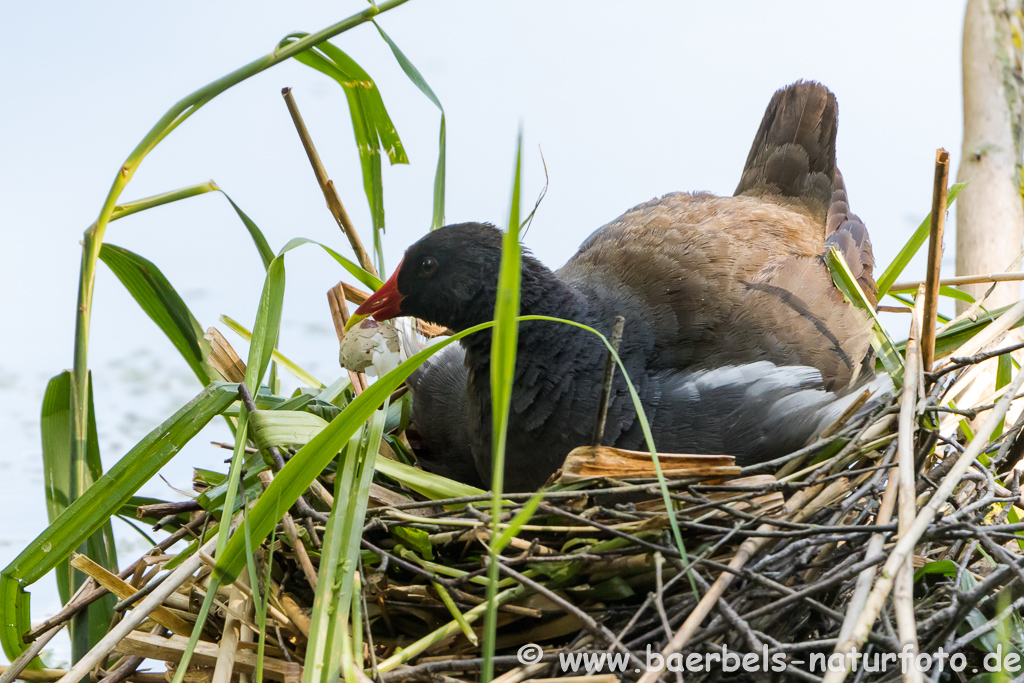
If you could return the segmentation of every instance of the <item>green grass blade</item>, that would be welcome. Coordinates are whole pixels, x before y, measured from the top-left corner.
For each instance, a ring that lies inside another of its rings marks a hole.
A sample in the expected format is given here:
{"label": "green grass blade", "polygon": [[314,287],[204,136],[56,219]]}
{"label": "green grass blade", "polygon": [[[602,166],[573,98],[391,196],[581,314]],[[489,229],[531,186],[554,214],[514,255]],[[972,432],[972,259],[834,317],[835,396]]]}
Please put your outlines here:
{"label": "green grass blade", "polygon": [[[927,240],[929,235],[931,214],[929,213],[915,231],[911,237],[876,282],[878,287],[878,299],[881,300],[921,247]],[[966,187],[967,183],[955,183],[949,189],[947,195],[947,209],[951,206],[962,190]]]}
{"label": "green grass blade", "polygon": [[[90,419],[88,406],[89,386],[88,363],[88,347],[96,268],[106,229],[115,212],[117,201],[145,157],[179,125],[209,101],[235,85],[330,38],[372,19],[375,15],[401,5],[408,0],[390,0],[369,8],[288,46],[273,51],[197,90],[173,105],[136,146],[119,167],[94,224],[87,230],[83,240],[83,254],[76,311],[73,375],[71,453],[78,468],[85,462]],[[9,618],[5,623],[5,627],[12,622]]]}
{"label": "green grass blade", "polygon": [[218,189],[213,181],[205,182],[122,204],[115,206],[109,220],[114,221],[141,211],[164,205],[176,201],[200,195],[209,192],[217,191]]}
{"label": "green grass blade", "polygon": [[223,379],[207,362],[210,351],[209,342],[204,339],[202,328],[174,288],[159,269],[150,261],[126,249],[107,243],[101,247],[100,258],[113,272],[144,311],[163,332],[179,352],[204,386],[214,379],[219,380]]}
{"label": "green grass blade", "polygon": [[28,607],[29,599],[23,588],[37,581],[65,559],[96,531],[109,524],[109,519],[191,439],[215,416],[224,411],[237,397],[237,385],[213,383],[141,441],[65,510],[0,573],[0,606],[5,617],[0,626],[0,637],[7,657],[12,660],[25,649],[20,637],[29,621]]}
{"label": "green grass blade", "polygon": [[292,238],[281,250],[282,254],[304,244],[313,244],[319,246],[339,263],[344,268],[357,279],[372,290],[378,289],[383,285],[383,281],[374,275],[370,273],[354,262],[338,253],[331,248],[323,244],[307,238]]}
{"label": "green grass blade", "polygon": [[[469,334],[490,327],[493,323],[483,323],[432,345],[421,351],[377,381],[353,400],[333,421],[292,457],[250,511],[252,542],[257,545],[266,538],[277,522],[362,425],[396,388],[418,367],[433,355],[448,345]],[[232,539],[224,555],[218,560],[217,572],[225,578],[225,583],[237,575],[244,562],[244,540],[236,534]]]}
{"label": "green grass blade", "polygon": [[383,433],[387,405],[376,412],[367,427],[352,437],[342,454],[335,482],[335,505],[330,515],[323,545],[303,676],[303,683],[328,683],[338,680],[339,671],[344,671],[344,680],[356,680],[347,624],[351,612],[355,571],[358,565],[359,552],[374,463]]}
{"label": "green grass blade", "polygon": [[[48,521],[52,524],[71,503],[71,450],[70,446],[71,428],[71,373],[66,371],[49,380],[43,400],[41,422],[43,465]],[[62,604],[66,604],[71,595],[70,584],[71,569],[66,559],[59,564],[56,579]]]}
{"label": "green grass blade", "polygon": [[446,161],[446,123],[444,109],[437,97],[418,70],[378,24],[374,23],[382,38],[387,42],[400,66],[407,76],[420,91],[434,103],[441,113],[439,139],[439,149],[437,167],[435,175],[431,231],[444,225],[444,220]]}
{"label": "green grass blade", "polygon": [[872,335],[872,345],[883,366],[897,387],[901,386],[904,367],[903,359],[881,322],[874,307],[867,299],[841,253],[831,247],[825,255],[825,262],[830,271],[834,283],[850,303],[868,314],[873,322]]}
{"label": "green grass blade", "polygon": [[237,397],[237,384],[213,383],[150,433],[126,454],[81,497],[75,501],[17,557],[3,572],[29,584],[42,577],[120,509],[144,483],[150,479],[211,419],[229,406]]}
{"label": "green grass blade", "polygon": [[[944,296],[954,299],[964,301],[972,304],[976,302],[975,298],[966,292],[954,288],[949,286],[940,286],[939,292],[940,296]],[[889,289],[887,293],[905,304],[907,300],[895,295],[905,293],[916,294],[916,288],[912,289]]]}
{"label": "green grass blade", "polygon": [[[254,438],[260,446],[297,447],[305,446],[330,424],[319,416],[303,411],[277,409],[273,410],[259,410],[250,415],[250,424]],[[376,470],[415,491],[431,499],[441,499],[486,494],[483,490],[386,458],[376,459]]]}
{"label": "green grass blade", "polygon": [[[248,419],[249,413],[244,404],[240,408],[239,418],[235,432],[235,445],[229,470],[227,486],[220,524],[217,533],[215,556],[219,557],[226,547],[233,525],[227,522],[233,518],[248,438]],[[172,683],[182,683],[187,672],[191,657],[201,635],[210,609],[219,586],[218,577],[212,575],[207,592],[195,622],[190,638],[178,664]],[[272,313],[267,313],[272,307],[261,302],[255,327],[259,331],[274,328]],[[275,269],[283,269],[280,258],[275,258],[268,270],[267,283],[264,289],[264,298],[273,299],[273,293],[268,298],[267,293],[271,288]],[[261,351],[254,351],[250,350],[250,365],[259,365]],[[254,387],[258,386],[259,376],[252,372],[251,378],[254,384],[248,385],[250,393],[255,393]],[[251,557],[251,545],[246,545],[246,561]],[[251,374],[247,368],[247,381]],[[245,519],[244,509],[241,513]]]}
{"label": "green grass blade", "polygon": [[485,494],[484,490],[471,486],[386,458],[377,458],[376,463],[376,470],[428,498],[434,500],[470,496],[475,496]]}
{"label": "green grass blade", "polygon": [[332,613],[340,597],[338,591],[341,582],[339,577],[344,571],[343,563],[344,559],[345,502],[349,494],[354,471],[351,465],[355,462],[360,438],[355,434],[342,452],[342,463],[348,463],[349,467],[340,464],[335,480],[335,504],[328,519],[323,538],[315,595],[313,605],[302,683],[322,683],[328,680],[337,681],[340,669],[340,652],[333,647],[332,628]]}
{"label": "green grass blade", "polygon": [[285,269],[282,255],[273,260],[267,270],[267,274],[259,305],[251,339],[248,359],[245,376],[245,383],[254,396],[270,363],[279,331],[285,285]]}
{"label": "green grass blade", "polygon": [[527,524],[534,515],[540,503],[543,499],[543,493],[539,492],[529,498],[527,502],[516,514],[510,521],[507,528],[500,533],[491,544],[492,549],[495,554],[500,554],[512,539],[517,536],[523,525]]}
{"label": "green grass blade", "polygon": [[[41,413],[41,430],[43,463],[48,519],[52,525],[77,497],[103,475],[90,386],[90,419],[84,468],[77,467],[73,459],[71,448],[71,373],[66,371],[50,380],[45,393]],[[86,650],[104,634],[112,614],[113,600],[105,599],[91,605],[71,623],[71,637],[74,651],[81,652]],[[103,567],[116,570],[117,560],[112,528],[109,518],[96,532],[90,535],[78,549]],[[57,565],[56,580],[61,601],[66,604],[71,595],[78,589],[84,578],[64,559]]]}
{"label": "green grass blade", "polygon": [[[521,248],[519,242],[522,136],[521,130],[518,137],[510,213],[502,244],[502,254],[495,311],[495,324],[492,334],[490,374],[492,405],[492,457],[491,504],[492,538],[498,538],[502,502],[508,420],[517,349],[521,267]],[[480,680],[487,683],[493,678],[493,661],[496,639],[499,571],[497,554],[492,544],[489,552],[491,556],[488,568],[487,609],[484,622],[482,654],[484,659]]]}
{"label": "green grass blade", "polygon": [[258,227],[231,198],[228,194],[218,187],[216,189],[227,199],[247,229],[260,256],[265,268],[269,269],[270,263],[274,258],[274,254],[261,230]]}

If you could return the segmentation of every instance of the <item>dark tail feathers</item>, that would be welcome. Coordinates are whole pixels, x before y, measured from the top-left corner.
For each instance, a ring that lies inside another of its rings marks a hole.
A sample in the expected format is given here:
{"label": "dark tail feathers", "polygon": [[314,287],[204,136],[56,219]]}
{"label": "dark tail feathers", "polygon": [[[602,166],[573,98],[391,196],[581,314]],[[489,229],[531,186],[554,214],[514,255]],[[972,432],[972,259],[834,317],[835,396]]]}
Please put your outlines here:
{"label": "dark tail feathers", "polygon": [[877,298],[877,287],[873,279],[874,258],[868,232],[862,221],[850,211],[844,181],[836,166],[837,103],[834,95],[824,86],[815,82],[799,81],[776,92],[766,110],[747,159],[736,195],[762,196],[800,203],[821,219],[825,226],[826,246],[835,248],[842,253],[868,299],[874,304]]}
{"label": "dark tail feathers", "polygon": [[837,124],[837,104],[834,95],[824,86],[815,82],[799,81],[776,92],[766,110],[745,164],[735,195],[776,196],[796,200],[824,219],[832,200]]}
{"label": "dark tail feathers", "polygon": [[842,175],[837,168],[834,178],[834,186],[831,203],[828,209],[825,234],[826,238],[826,247],[835,247],[844,257],[866,297],[873,305],[877,305],[877,286],[873,278],[874,259],[870,238],[866,227],[859,217],[852,213],[849,208],[845,186]]}

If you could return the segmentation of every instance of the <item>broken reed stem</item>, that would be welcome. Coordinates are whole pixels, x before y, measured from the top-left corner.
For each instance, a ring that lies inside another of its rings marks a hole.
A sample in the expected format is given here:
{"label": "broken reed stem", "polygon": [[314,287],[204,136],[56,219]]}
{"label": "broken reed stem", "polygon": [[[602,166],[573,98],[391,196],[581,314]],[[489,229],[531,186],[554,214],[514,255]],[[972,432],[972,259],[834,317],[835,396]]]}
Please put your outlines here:
{"label": "broken reed stem", "polygon": [[[904,382],[902,390],[898,426],[897,456],[898,470],[889,476],[898,477],[899,523],[899,537],[907,535],[916,511],[916,473],[914,460],[921,365],[926,348],[922,348],[918,341],[923,338],[922,317],[927,314],[928,299],[926,290],[924,286],[918,288],[912,320],[906,348]],[[918,642],[913,599],[913,553],[907,555],[897,573],[893,599],[901,648],[909,646],[914,657],[918,654]],[[917,683],[922,680],[920,671],[915,667],[910,667],[903,679],[910,683]]]}
{"label": "broken reed stem", "polygon": [[[95,581],[121,599],[131,598],[137,591],[133,586],[118,577],[84,555],[74,554],[71,559],[70,565],[89,576]],[[189,635],[192,629],[191,625],[175,613],[163,606],[157,606],[149,616],[152,620],[173,632],[182,635]]]}
{"label": "broken reed stem", "polygon": [[[601,445],[606,423],[607,414],[615,368],[615,361],[612,353],[608,351],[605,365],[599,404],[599,410],[592,439],[591,446],[596,448]],[[620,315],[615,317],[612,333],[610,339],[610,345],[617,355],[621,341],[624,325],[624,317]]]}
{"label": "broken reed stem", "polygon": [[[345,328],[350,316],[346,301],[346,286],[344,282],[340,282],[329,290],[327,294],[333,322],[339,342],[342,342],[345,332]],[[364,373],[358,373],[345,369],[348,373],[355,394],[359,395],[369,386]]]}
{"label": "broken reed stem", "polygon": [[[937,515],[939,510],[977,458],[988,446],[996,427],[1003,420],[1011,402],[1024,382],[1024,372],[1018,372],[1010,384],[1008,389],[962,454],[957,459],[926,504],[917,515],[905,534],[901,535],[885,564],[874,587],[868,597],[864,610],[860,615],[849,638],[844,642],[837,643],[834,652],[845,653],[858,650],[867,638],[893,585],[893,579],[908,556],[912,555],[915,546]],[[849,657],[843,657],[842,668],[830,668],[824,679],[824,683],[839,683],[844,680],[850,663]]]}
{"label": "broken reed stem", "polygon": [[209,554],[216,550],[217,537],[213,537],[197,552],[183,561],[155,590],[133,609],[116,625],[60,679],[59,683],[79,683],[95,667],[101,664],[123,639],[127,636],[173,593],[201,567],[203,562],[200,556],[203,552]]}
{"label": "broken reed stem", "polygon": [[[94,584],[94,582],[86,582],[59,613],[39,624],[23,636],[24,642],[32,642],[39,638],[47,637],[47,642],[77,613],[110,592],[99,586],[90,592],[86,592],[86,587]],[[207,520],[207,514],[203,513],[187,524],[180,528],[163,541],[155,546],[149,553],[162,552],[167,549],[202,525]],[[121,572],[118,577],[123,579],[133,574],[136,568],[144,559],[140,559]],[[0,683],[9,683],[14,677],[6,678],[6,673],[0,676]],[[14,663],[6,671],[15,670]],[[16,661],[22,661],[20,656]],[[29,661],[36,655],[32,655]]]}
{"label": "broken reed stem", "polygon": [[949,153],[940,148],[936,153],[928,255],[928,266],[925,290],[923,324],[920,330],[920,353],[925,373],[931,370],[934,357],[941,262],[943,251],[943,239],[945,215],[947,206],[947,190],[949,171]]}
{"label": "broken reed stem", "polygon": [[294,124],[325,198],[328,208],[343,233],[347,238],[362,268],[377,277],[378,273],[362,243],[332,181],[328,178],[326,170],[317,152],[299,111],[290,87],[282,88],[282,94]]}

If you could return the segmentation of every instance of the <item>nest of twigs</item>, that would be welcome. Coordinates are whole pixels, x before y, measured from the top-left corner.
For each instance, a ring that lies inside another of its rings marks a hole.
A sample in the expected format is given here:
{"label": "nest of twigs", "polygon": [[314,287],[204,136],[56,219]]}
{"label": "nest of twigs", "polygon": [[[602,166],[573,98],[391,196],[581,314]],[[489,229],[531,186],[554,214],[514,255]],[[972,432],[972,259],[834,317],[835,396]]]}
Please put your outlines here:
{"label": "nest of twigs", "polygon": [[[909,372],[901,388],[841,417],[817,442],[780,460],[740,469],[726,456],[661,456],[680,537],[676,538],[649,455],[598,448],[576,449],[529,519],[501,551],[494,672],[504,682],[557,677],[582,681],[636,680],[659,655],[685,672],[686,680],[821,680],[838,666],[834,653],[856,646],[861,660],[846,659],[853,680],[896,680],[903,675],[897,654],[909,651],[942,657],[941,673],[933,660],[928,680],[966,680],[1023,648],[1024,526],[1019,519],[1023,419],[1013,402],[1024,373],[1006,387],[994,388],[996,358],[1016,349],[999,340],[1000,320],[961,349],[977,355],[941,360],[933,373]],[[386,682],[478,680],[485,665],[480,644],[487,598],[488,546],[494,541],[488,494],[431,501],[385,477],[372,486],[352,609],[355,677]],[[307,654],[332,475],[323,476],[254,554],[260,582],[251,588],[246,577],[222,588],[190,665],[189,680],[229,680],[225,675],[252,677],[260,660],[264,679],[299,682]],[[183,651],[210,579],[212,559],[201,551],[174,592],[114,649],[126,658],[106,661],[105,681],[170,679]],[[59,615],[35,630],[41,634],[108,588],[129,608],[157,586],[175,540],[203,537],[212,519],[194,503],[139,510],[141,515],[188,523],[117,578],[80,557],[73,562],[105,588],[89,587]],[[532,496],[505,495],[502,530]],[[259,652],[253,597],[267,602],[263,652]],[[143,658],[167,661],[168,673],[138,673]],[[601,661],[566,660],[565,653],[622,656]],[[913,342],[909,346],[906,367],[921,368]],[[212,484],[197,473],[197,491]],[[272,460],[289,455],[273,448]]]}

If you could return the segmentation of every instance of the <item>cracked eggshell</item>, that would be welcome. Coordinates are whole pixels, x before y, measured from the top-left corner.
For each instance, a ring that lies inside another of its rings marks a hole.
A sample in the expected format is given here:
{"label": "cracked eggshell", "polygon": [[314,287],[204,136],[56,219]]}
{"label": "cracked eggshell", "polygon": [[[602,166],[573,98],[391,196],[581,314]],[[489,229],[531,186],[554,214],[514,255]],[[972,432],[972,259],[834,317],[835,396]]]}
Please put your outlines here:
{"label": "cracked eggshell", "polygon": [[341,366],[354,372],[365,372],[371,369],[382,376],[400,363],[400,346],[398,332],[390,322],[378,322],[372,319],[365,319],[346,333],[340,345],[340,362]]}

